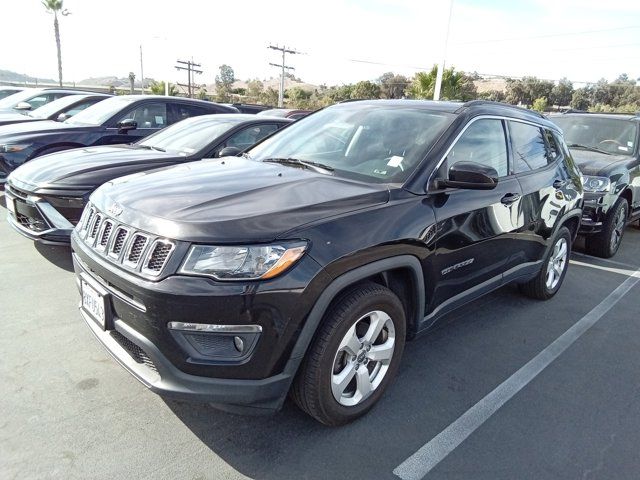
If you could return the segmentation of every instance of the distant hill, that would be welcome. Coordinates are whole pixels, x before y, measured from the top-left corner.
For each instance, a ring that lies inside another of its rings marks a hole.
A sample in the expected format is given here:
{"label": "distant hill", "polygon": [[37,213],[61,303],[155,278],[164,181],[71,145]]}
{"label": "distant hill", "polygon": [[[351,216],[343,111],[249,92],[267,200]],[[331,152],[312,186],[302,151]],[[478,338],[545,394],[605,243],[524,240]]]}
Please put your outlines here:
{"label": "distant hill", "polygon": [[[104,76],[106,77],[94,77],[83,80],[77,83],[78,85],[95,86],[129,87],[129,81],[128,77]],[[150,84],[155,80],[150,78],[145,78],[144,83],[145,88],[150,86]],[[141,85],[139,79],[136,79],[135,86],[139,88]]]}
{"label": "distant hill", "polygon": [[25,74],[21,74],[13,71],[5,70],[0,69],[0,82],[25,83],[23,82],[33,83],[37,82],[48,83],[55,83],[56,81],[52,79],[46,79],[33,77]]}

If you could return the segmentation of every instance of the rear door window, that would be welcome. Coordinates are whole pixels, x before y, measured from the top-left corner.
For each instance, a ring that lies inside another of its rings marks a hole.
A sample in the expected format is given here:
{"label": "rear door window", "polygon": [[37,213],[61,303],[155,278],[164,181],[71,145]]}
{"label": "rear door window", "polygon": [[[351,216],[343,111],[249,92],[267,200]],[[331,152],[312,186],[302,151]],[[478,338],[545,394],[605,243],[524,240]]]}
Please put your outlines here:
{"label": "rear door window", "polygon": [[136,121],[139,129],[151,128],[155,129],[164,128],[167,124],[167,110],[165,102],[151,102],[149,103],[145,103],[136,107],[118,119],[118,122],[130,119]]}

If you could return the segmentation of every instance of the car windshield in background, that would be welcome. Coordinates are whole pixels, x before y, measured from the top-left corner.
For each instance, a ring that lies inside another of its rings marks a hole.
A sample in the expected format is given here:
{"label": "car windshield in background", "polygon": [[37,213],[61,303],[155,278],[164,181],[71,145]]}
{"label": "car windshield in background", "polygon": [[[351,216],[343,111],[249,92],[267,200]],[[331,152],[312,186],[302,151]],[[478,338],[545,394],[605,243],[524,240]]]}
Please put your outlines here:
{"label": "car windshield in background", "polygon": [[29,89],[12,94],[0,100],[0,109],[5,108],[11,108],[23,101],[27,100],[36,95],[37,95],[38,91]]}
{"label": "car windshield in background", "polygon": [[20,92],[20,90],[6,89],[1,89],[0,87],[0,100]]}
{"label": "car windshield in background", "polygon": [[405,181],[417,166],[435,140],[454,117],[447,113],[409,107],[347,104],[328,108],[297,122],[249,151],[250,158],[261,161],[280,160],[286,164],[303,168],[305,162],[328,167],[332,174],[374,183],[397,183]]}
{"label": "car windshield in background", "polygon": [[207,116],[201,117],[193,117],[182,121],[172,126],[166,128],[146,138],[142,141],[136,144],[162,150],[179,152],[188,155],[196,152],[208,145],[213,140],[243,121],[242,119],[235,120],[227,119],[223,119],[218,116],[214,119]]}
{"label": "car windshield in background", "polygon": [[101,125],[110,118],[131,103],[137,100],[136,98],[126,97],[112,97],[89,107],[71,118],[66,120],[65,123],[84,125]]}
{"label": "car windshield in background", "polygon": [[581,148],[597,150],[612,154],[633,155],[638,135],[638,124],[624,119],[612,118],[592,117],[588,115],[581,115],[577,116],[555,117],[550,119],[563,130],[565,141],[570,148]]}
{"label": "car windshield in background", "polygon": [[58,99],[42,106],[27,114],[32,117],[41,119],[45,119],[59,111],[64,109],[70,105],[78,101],[78,96],[74,95],[68,95]]}

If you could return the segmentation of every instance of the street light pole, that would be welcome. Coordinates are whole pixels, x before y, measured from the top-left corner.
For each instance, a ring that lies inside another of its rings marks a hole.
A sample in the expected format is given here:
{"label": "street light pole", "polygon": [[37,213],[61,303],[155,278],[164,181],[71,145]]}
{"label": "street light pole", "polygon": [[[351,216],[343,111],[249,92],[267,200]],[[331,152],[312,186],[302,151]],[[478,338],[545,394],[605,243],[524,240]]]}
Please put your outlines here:
{"label": "street light pole", "polygon": [[143,58],[142,45],[140,45],[140,58],[141,78],[141,94],[143,95],[145,94],[144,87],[144,82],[143,63]]}
{"label": "street light pole", "polygon": [[438,101],[440,98],[443,74],[444,71],[447,53],[450,27],[453,5],[453,0],[449,0],[449,11],[448,16],[443,54],[441,62],[438,66],[435,88],[434,89],[434,100]]}

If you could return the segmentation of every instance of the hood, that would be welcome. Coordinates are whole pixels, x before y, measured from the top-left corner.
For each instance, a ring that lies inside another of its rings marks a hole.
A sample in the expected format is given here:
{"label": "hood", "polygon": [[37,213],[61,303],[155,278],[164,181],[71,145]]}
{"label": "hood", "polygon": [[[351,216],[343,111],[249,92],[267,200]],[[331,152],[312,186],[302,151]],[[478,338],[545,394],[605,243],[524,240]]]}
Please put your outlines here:
{"label": "hood", "polygon": [[46,121],[28,122],[24,122],[15,124],[7,125],[0,127],[0,142],[3,137],[18,134],[26,134],[35,133],[39,134],[43,133],[67,131],[75,131],[79,129],[89,129],[102,128],[94,125],[77,125],[54,121],[52,120],[44,120]]}
{"label": "hood", "polygon": [[91,191],[106,182],[115,178],[144,170],[171,165],[186,159],[171,153],[134,147],[129,145],[114,145],[79,148],[58,152],[31,160],[18,168],[11,174],[12,181],[18,182],[29,186],[31,191],[36,191],[40,189],[75,189]]}
{"label": "hood", "polygon": [[632,157],[625,155],[607,154],[572,148],[571,151],[572,156],[579,168],[582,174],[594,176],[608,176],[614,171],[620,168],[625,169],[634,161]]}
{"label": "hood", "polygon": [[91,200],[99,209],[105,212],[116,203],[123,211],[116,219],[136,228],[173,239],[205,243],[226,242],[265,242],[272,241],[294,228],[326,218],[385,203],[390,196],[386,185],[366,184],[306,170],[234,157],[193,162],[155,172],[124,177],[103,185],[92,195]]}
{"label": "hood", "polygon": [[28,122],[38,120],[43,120],[36,118],[32,117],[18,113],[10,113],[0,112],[0,126],[5,125],[13,124],[23,122]]}

